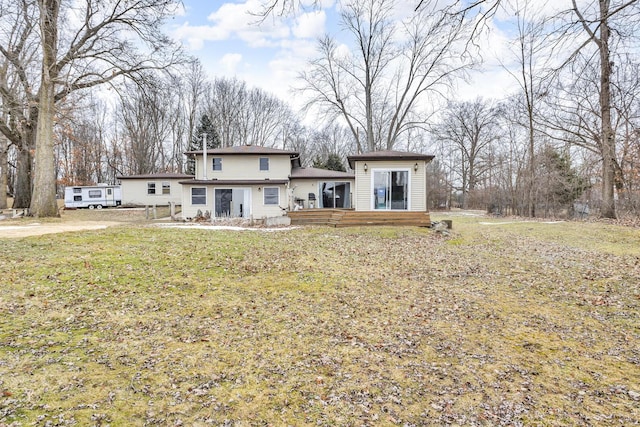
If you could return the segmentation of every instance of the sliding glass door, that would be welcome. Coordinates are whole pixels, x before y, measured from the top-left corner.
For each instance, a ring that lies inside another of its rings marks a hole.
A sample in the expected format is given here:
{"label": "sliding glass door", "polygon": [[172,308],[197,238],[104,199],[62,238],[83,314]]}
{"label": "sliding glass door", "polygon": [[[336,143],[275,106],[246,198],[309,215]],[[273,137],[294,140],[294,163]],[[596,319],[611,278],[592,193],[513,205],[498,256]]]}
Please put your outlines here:
{"label": "sliding glass door", "polygon": [[214,207],[215,217],[224,218],[247,218],[250,214],[250,189],[224,189],[216,188],[214,192]]}
{"label": "sliding glass door", "polygon": [[408,210],[409,206],[409,185],[408,181],[409,177],[409,170],[377,170],[373,172],[373,185],[374,189],[373,200],[373,208],[381,210]]}
{"label": "sliding glass door", "polygon": [[324,208],[351,208],[351,186],[349,182],[321,182],[319,186],[319,194],[321,195],[320,200],[319,207]]}

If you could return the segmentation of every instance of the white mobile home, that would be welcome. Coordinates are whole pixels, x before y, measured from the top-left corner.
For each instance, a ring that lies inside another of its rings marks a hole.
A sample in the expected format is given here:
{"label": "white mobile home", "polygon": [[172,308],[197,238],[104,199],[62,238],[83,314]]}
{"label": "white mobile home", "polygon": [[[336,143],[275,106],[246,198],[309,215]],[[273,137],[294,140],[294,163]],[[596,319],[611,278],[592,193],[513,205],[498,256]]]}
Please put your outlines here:
{"label": "white mobile home", "polygon": [[99,185],[95,186],[71,186],[65,188],[65,208],[78,208],[101,209],[104,207],[111,207],[120,206],[122,202],[121,187],[114,185]]}

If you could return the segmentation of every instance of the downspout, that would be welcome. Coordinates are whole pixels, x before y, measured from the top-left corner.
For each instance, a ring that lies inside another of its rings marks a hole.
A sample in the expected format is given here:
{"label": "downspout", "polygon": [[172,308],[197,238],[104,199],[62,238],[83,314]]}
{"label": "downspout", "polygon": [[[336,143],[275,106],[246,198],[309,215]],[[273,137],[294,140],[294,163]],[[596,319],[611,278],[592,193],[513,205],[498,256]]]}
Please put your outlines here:
{"label": "downspout", "polygon": [[202,146],[203,152],[203,180],[207,180],[207,134],[203,132],[203,148]]}

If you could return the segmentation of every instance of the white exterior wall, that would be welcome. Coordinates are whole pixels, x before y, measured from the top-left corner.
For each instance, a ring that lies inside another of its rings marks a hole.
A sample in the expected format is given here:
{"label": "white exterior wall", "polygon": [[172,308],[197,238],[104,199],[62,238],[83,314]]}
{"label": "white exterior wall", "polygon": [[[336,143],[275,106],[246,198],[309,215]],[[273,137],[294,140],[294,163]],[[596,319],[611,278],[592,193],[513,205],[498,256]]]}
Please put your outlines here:
{"label": "white exterior wall", "polygon": [[[181,214],[183,218],[192,218],[196,217],[199,209],[204,214],[207,210],[213,216],[215,209],[214,203],[215,199],[215,189],[245,189],[250,188],[250,203],[249,211],[244,213],[246,218],[261,219],[270,217],[283,216],[284,212],[281,208],[288,208],[288,202],[287,189],[285,185],[272,185],[266,184],[267,187],[275,187],[279,188],[279,205],[265,205],[263,186],[242,187],[230,185],[222,185],[213,186],[195,185],[183,184],[182,207],[182,212]],[[191,187],[206,188],[206,205],[192,205],[191,200]]]}
{"label": "white exterior wall", "polygon": [[[121,179],[122,197],[122,205],[150,206],[154,205],[159,206],[167,206],[171,202],[180,205],[182,202],[182,186],[178,181],[184,181],[186,178],[176,179]],[[148,185],[151,181],[156,184],[156,194],[151,195],[147,193]],[[170,186],[170,194],[162,194],[162,182],[168,182]]]}
{"label": "white exterior wall", "polygon": [[[217,179],[234,180],[255,179],[259,180],[269,178],[269,179],[278,180],[288,179],[291,169],[291,163],[289,155],[219,155],[207,154],[207,170],[206,177],[208,180]],[[196,179],[204,179],[203,160],[203,156],[199,154],[196,158]],[[265,157],[269,158],[269,171],[260,171],[260,157]],[[213,160],[215,157],[222,158],[222,170],[218,171],[213,171]]]}
{"label": "white exterior wall", "polygon": [[[373,210],[372,204],[373,190],[373,170],[408,170],[410,175],[409,192],[409,210],[414,211],[426,211],[426,163],[423,161],[413,161],[409,160],[395,161],[356,161],[355,166],[356,184],[354,192],[354,205],[356,210],[361,211],[369,211]],[[367,173],[363,170],[365,162],[368,167]],[[418,163],[418,170],[414,172],[414,165]]]}
{"label": "white exterior wall", "polygon": [[353,198],[355,198],[355,179],[291,179],[291,189],[290,194],[292,197],[291,202],[295,201],[296,198],[304,200],[304,208],[309,208],[308,199],[309,193],[314,193],[316,197],[315,207],[318,207],[318,200],[321,196],[319,186],[323,182],[349,182],[351,186],[351,205],[355,206]]}

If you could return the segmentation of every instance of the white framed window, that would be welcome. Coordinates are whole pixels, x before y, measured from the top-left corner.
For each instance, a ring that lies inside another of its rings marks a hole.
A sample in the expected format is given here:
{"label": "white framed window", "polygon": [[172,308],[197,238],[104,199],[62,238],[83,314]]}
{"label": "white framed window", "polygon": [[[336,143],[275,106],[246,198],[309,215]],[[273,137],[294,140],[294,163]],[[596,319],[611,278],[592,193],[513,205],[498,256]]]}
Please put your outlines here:
{"label": "white framed window", "polygon": [[165,195],[169,195],[171,191],[170,190],[170,182],[162,182],[162,194]]}
{"label": "white framed window", "polygon": [[206,205],[206,188],[204,187],[194,187],[192,188],[191,189],[191,204],[194,205]]}
{"label": "white framed window", "polygon": [[89,190],[88,194],[89,198],[101,198],[102,196],[102,191],[100,190]]}
{"label": "white framed window", "polygon": [[280,192],[278,187],[264,187],[263,190],[264,205],[279,205],[279,194]]}
{"label": "white framed window", "polygon": [[155,195],[156,193],[156,183],[154,182],[148,182],[147,185],[147,194],[150,195]]}
{"label": "white framed window", "polygon": [[267,157],[261,157],[260,160],[260,171],[269,171],[269,158]]}
{"label": "white framed window", "polygon": [[215,171],[222,171],[222,158],[218,157],[214,157],[212,161],[212,170]]}

